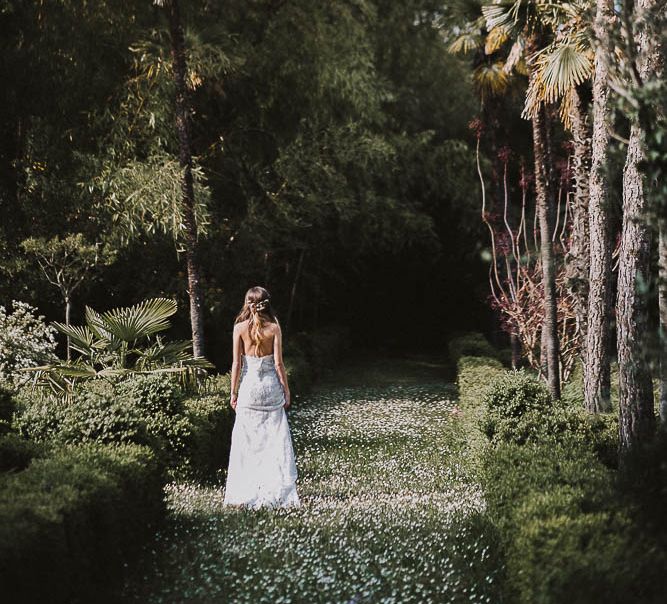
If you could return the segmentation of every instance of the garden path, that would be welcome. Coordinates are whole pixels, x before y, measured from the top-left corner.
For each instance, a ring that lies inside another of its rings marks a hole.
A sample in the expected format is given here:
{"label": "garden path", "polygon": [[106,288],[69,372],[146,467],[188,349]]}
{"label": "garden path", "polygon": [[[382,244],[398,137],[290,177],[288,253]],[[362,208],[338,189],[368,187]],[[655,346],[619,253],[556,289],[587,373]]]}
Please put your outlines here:
{"label": "garden path", "polygon": [[495,558],[491,536],[484,518],[484,501],[470,471],[471,453],[455,409],[456,390],[448,379],[446,363],[427,358],[379,359],[373,356],[340,366],[309,395],[295,401],[289,414],[299,473],[298,490],[304,506],[293,510],[240,511],[222,508],[222,488],[193,484],[172,484],[166,489],[171,519],[147,549],[144,562],[125,587],[124,602],[171,603],[241,603],[334,602],[359,603],[497,602]]}

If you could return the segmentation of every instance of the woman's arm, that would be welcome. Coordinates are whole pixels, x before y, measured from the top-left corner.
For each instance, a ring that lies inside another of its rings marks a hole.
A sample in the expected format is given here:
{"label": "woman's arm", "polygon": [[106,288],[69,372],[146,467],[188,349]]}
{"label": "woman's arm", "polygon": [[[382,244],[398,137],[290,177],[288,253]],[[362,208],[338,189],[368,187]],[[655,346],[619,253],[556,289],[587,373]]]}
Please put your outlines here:
{"label": "woman's arm", "polygon": [[274,335],[274,361],[280,382],[284,390],[285,400],[284,408],[287,409],[291,404],[289,387],[283,359],[282,342],[282,332],[279,323],[276,323],[276,329]]}
{"label": "woman's arm", "polygon": [[239,323],[234,325],[233,334],[233,359],[231,371],[231,387],[230,404],[233,409],[236,409],[240,370],[240,358],[242,350],[241,328]]}

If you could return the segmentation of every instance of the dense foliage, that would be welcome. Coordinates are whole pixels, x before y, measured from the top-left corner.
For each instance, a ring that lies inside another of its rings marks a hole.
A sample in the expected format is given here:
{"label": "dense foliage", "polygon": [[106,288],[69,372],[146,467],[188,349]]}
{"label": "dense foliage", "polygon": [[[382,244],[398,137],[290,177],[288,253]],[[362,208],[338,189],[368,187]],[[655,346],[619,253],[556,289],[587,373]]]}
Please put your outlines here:
{"label": "dense foliage", "polygon": [[551,399],[545,385],[527,373],[494,368],[496,361],[482,357],[463,357],[459,362],[458,380],[463,411],[483,438],[478,440],[479,475],[484,491],[490,520],[501,536],[506,573],[504,591],[510,602],[659,602],[664,592],[664,529],[657,529],[656,516],[647,514],[648,509],[656,510],[664,499],[664,479],[658,444],[653,445],[634,460],[630,472],[619,473],[616,468],[618,440],[618,421],[614,414],[586,415],[579,406]]}
{"label": "dense foliage", "polygon": [[[260,281],[272,291],[280,315],[292,331],[335,320],[354,324],[359,341],[391,320],[399,328],[407,324],[403,309],[428,297],[439,320],[416,317],[420,328],[447,332],[446,315],[472,309],[471,320],[483,314],[476,275],[482,266],[477,256],[477,187],[466,125],[474,107],[468,78],[458,60],[450,56],[428,12],[434,8],[428,0],[412,0],[407,3],[378,2],[314,4],[310,2],[202,3],[183,7],[193,120],[192,146],[209,358],[220,365],[228,362],[229,325],[247,287]],[[156,5],[106,0],[89,6],[67,0],[46,4],[6,1],[0,11],[3,26],[4,81],[12,83],[1,98],[0,201],[3,287],[0,298],[10,294],[37,305],[51,318],[63,317],[63,289],[51,286],[37,251],[72,235],[78,243],[53,262],[67,265],[71,283],[86,269],[85,278],[71,296],[73,322],[79,322],[85,303],[101,310],[164,294],[185,302],[183,267],[175,250],[182,250],[183,218],[179,203],[178,145],[175,132],[170,47],[164,11]],[[183,335],[188,334],[186,313],[178,315]],[[410,338],[411,331],[396,330],[395,338]]]}

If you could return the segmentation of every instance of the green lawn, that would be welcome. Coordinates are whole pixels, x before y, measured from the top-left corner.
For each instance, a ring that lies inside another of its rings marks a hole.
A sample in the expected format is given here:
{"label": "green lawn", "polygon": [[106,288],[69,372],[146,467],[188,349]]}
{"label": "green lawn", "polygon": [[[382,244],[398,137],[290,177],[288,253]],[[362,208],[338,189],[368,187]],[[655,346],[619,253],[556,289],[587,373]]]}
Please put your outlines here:
{"label": "green lawn", "polygon": [[497,602],[498,565],[493,548],[493,533],[483,520],[484,502],[480,490],[472,479],[465,436],[452,410],[455,404],[455,388],[446,381],[447,367],[429,359],[366,361],[336,370],[314,393],[297,402],[289,413],[299,472],[298,489],[304,506],[295,510],[238,511],[222,508],[222,487],[172,483],[166,491],[171,511],[169,523],[148,548],[142,565],[129,574],[123,602],[310,602],[418,602]]}

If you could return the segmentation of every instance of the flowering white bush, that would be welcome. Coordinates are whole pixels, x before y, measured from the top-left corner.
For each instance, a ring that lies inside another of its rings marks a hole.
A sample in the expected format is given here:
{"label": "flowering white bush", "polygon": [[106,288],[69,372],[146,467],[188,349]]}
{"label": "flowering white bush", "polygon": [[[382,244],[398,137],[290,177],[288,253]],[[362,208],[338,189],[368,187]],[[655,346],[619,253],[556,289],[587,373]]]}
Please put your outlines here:
{"label": "flowering white bush", "polygon": [[174,522],[149,548],[148,567],[138,574],[151,580],[127,589],[128,601],[159,603],[193,602],[284,603],[291,602],[362,603],[496,602],[495,579],[499,570],[483,518],[485,506],[480,488],[473,480],[472,457],[461,422],[456,417],[451,385],[436,383],[358,388],[340,387],[320,392],[289,412],[299,474],[297,486],[303,504],[301,508],[250,511],[222,508],[223,488],[187,483],[169,484],[166,495]]}
{"label": "flowering white bush", "polygon": [[37,309],[26,303],[18,301],[12,301],[12,312],[8,313],[4,306],[0,306],[0,383],[5,382],[12,386],[16,386],[30,379],[30,374],[19,370],[58,360],[55,354],[56,343],[55,336],[56,330],[45,323],[43,316],[37,315]]}

